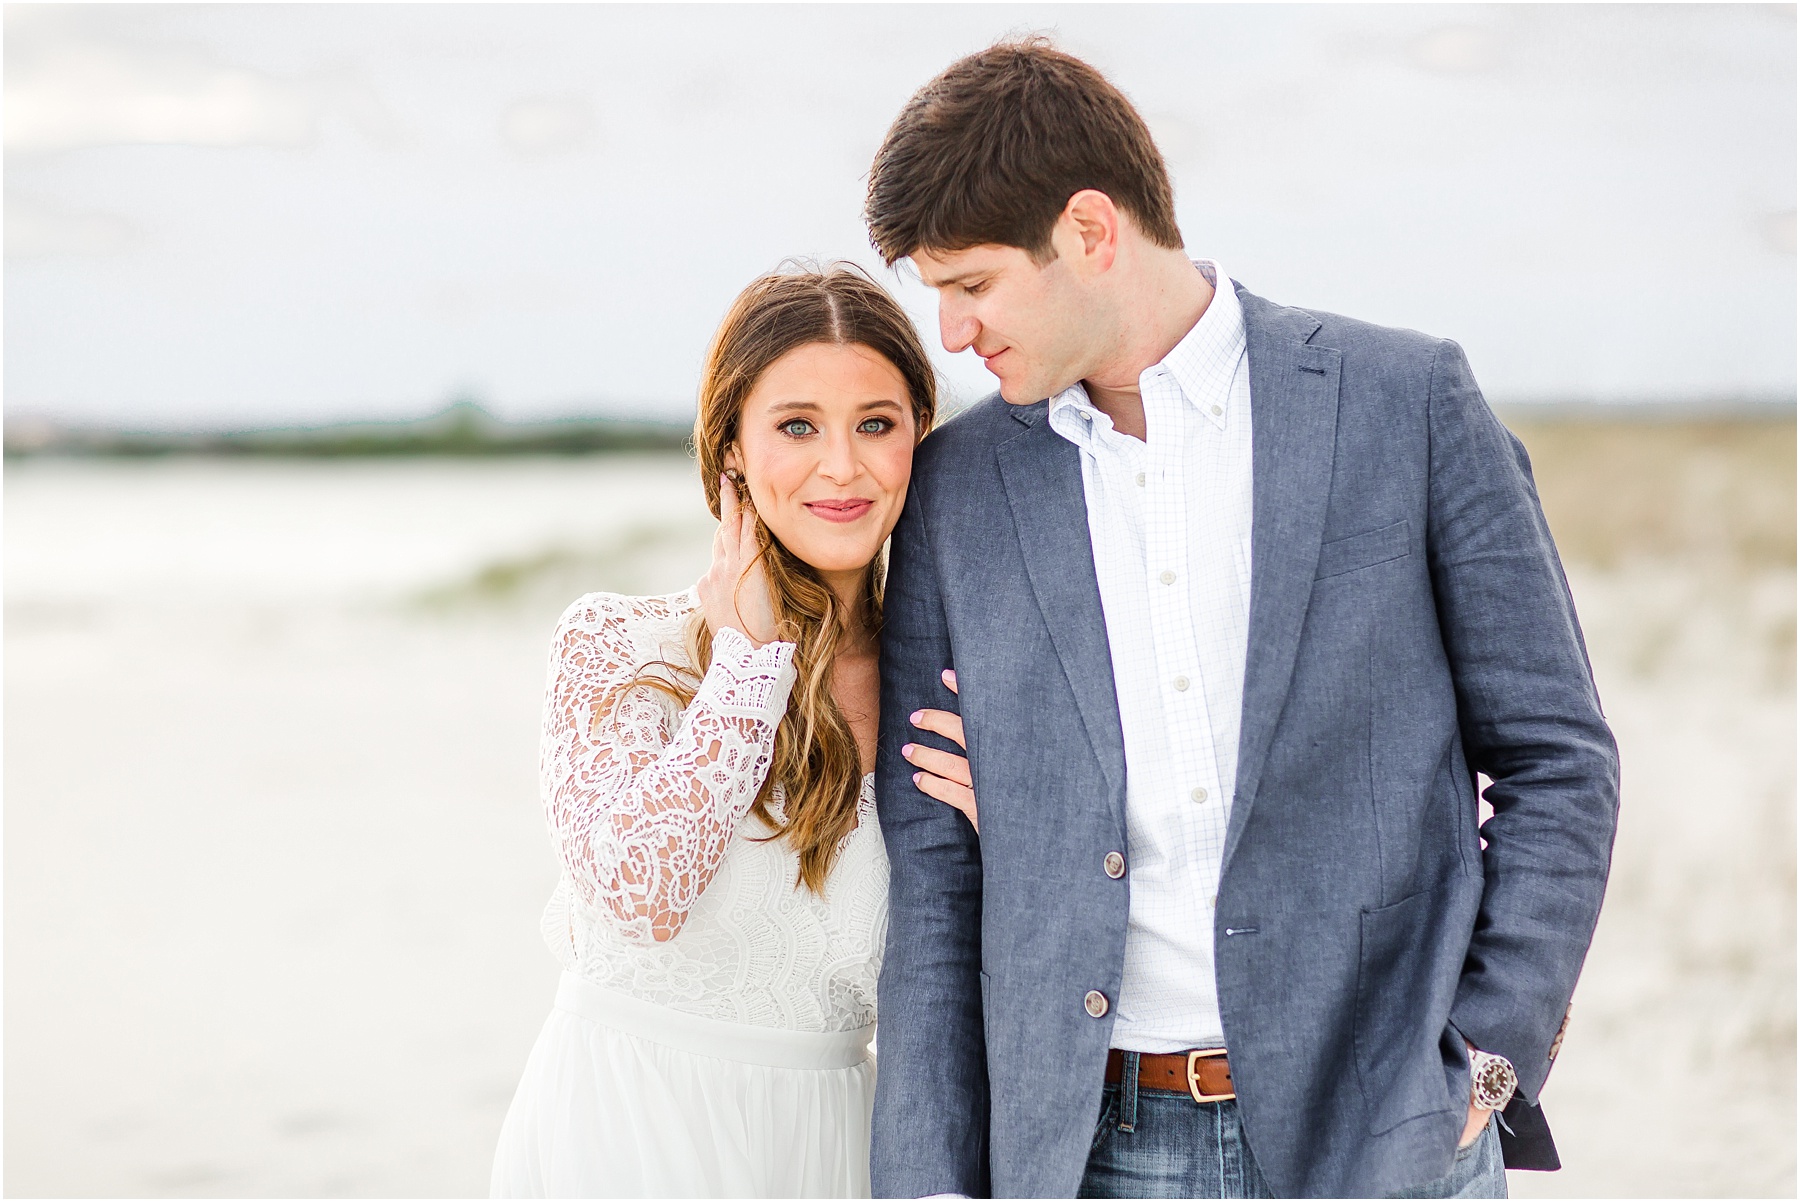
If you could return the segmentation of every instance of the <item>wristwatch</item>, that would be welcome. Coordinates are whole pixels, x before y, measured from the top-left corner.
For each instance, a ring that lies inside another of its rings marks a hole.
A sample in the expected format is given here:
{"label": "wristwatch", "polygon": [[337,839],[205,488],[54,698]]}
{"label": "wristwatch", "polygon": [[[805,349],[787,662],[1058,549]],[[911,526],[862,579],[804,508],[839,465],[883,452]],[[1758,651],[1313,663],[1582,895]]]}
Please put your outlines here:
{"label": "wristwatch", "polygon": [[1471,1099],[1475,1105],[1488,1110],[1503,1110],[1512,1098],[1517,1086],[1517,1077],[1513,1065],[1504,1057],[1472,1048],[1468,1049],[1471,1075]]}

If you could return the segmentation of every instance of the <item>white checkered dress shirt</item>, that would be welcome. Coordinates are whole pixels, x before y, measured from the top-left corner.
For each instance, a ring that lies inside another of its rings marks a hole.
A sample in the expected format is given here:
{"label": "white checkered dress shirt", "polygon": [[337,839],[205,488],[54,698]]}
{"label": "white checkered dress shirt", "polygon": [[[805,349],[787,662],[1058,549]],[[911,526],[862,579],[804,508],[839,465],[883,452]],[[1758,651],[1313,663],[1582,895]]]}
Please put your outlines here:
{"label": "white checkered dress shirt", "polygon": [[1127,850],[1132,898],[1112,1046],[1142,1053],[1224,1045],[1214,971],[1213,910],[1236,771],[1248,633],[1252,489],[1251,401],[1243,313],[1229,279],[1217,263],[1204,259],[1195,265],[1217,289],[1203,317],[1170,353],[1138,379],[1148,425],[1146,442],[1120,433],[1077,384],[1051,400],[1048,419],[1054,430],[1080,448],[1090,536],[1110,648],[1127,765]]}

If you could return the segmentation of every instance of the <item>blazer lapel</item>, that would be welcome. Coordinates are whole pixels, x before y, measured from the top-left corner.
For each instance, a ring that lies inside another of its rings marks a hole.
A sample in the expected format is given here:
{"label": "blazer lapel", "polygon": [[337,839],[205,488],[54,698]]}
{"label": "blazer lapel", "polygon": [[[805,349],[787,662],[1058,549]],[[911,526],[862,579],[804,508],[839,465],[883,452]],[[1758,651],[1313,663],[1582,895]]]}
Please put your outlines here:
{"label": "blazer lapel", "polygon": [[1321,546],[1334,458],[1340,364],[1338,350],[1308,345],[1320,322],[1299,311],[1277,307],[1239,288],[1246,329],[1252,403],[1252,580],[1237,780],[1223,860],[1228,865],[1254,802],[1275,728],[1287,697]]}
{"label": "blazer lapel", "polygon": [[1046,404],[1021,408],[1013,414],[1028,429],[996,448],[996,456],[1033,592],[1076,701],[1089,742],[1110,787],[1110,803],[1122,823],[1125,765],[1122,733],[1104,617],[1091,547],[1079,450],[1050,427]]}

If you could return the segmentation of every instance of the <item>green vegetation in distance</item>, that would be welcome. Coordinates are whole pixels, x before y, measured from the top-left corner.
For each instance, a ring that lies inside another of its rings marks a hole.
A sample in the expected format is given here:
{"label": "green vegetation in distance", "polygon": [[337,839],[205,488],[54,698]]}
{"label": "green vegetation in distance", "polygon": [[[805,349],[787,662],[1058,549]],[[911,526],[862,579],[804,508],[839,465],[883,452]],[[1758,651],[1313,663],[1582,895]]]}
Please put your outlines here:
{"label": "green vegetation in distance", "polygon": [[672,422],[601,417],[582,417],[520,423],[497,420],[473,400],[461,399],[428,418],[393,422],[360,422],[311,427],[222,431],[135,431],[85,427],[61,427],[28,419],[6,423],[4,450],[8,458],[37,455],[139,457],[175,455],[338,457],[372,456],[557,454],[686,449],[692,427]]}

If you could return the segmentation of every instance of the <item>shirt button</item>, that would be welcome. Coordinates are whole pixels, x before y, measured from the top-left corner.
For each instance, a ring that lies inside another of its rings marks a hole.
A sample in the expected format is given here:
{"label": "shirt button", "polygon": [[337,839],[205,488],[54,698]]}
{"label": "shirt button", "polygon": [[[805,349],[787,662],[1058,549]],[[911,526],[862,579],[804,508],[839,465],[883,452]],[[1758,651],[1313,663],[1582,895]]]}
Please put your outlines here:
{"label": "shirt button", "polygon": [[1172,585],[1176,579],[1176,575],[1173,571],[1165,570],[1160,575],[1159,580],[1165,585]]}
{"label": "shirt button", "polygon": [[1138,472],[1136,475],[1136,484],[1140,487],[1145,486],[1146,476],[1144,472]]}
{"label": "shirt button", "polygon": [[1210,407],[1213,415],[1218,416],[1223,414],[1223,408],[1216,404]]}
{"label": "shirt button", "polygon": [[1183,692],[1189,688],[1189,679],[1185,676],[1176,676],[1172,683],[1176,691]]}
{"label": "shirt button", "polygon": [[1118,851],[1113,851],[1106,854],[1103,861],[1104,870],[1107,876],[1115,880],[1119,879],[1125,874],[1125,863],[1124,858]]}
{"label": "shirt button", "polygon": [[1102,1017],[1107,1013],[1109,1005],[1105,996],[1098,991],[1091,990],[1085,995],[1084,1004],[1086,1011],[1091,1017],[1098,1018]]}
{"label": "shirt button", "polygon": [[1196,787],[1191,792],[1191,796],[1194,801],[1198,803],[1204,803],[1208,797],[1208,791],[1203,787]]}

